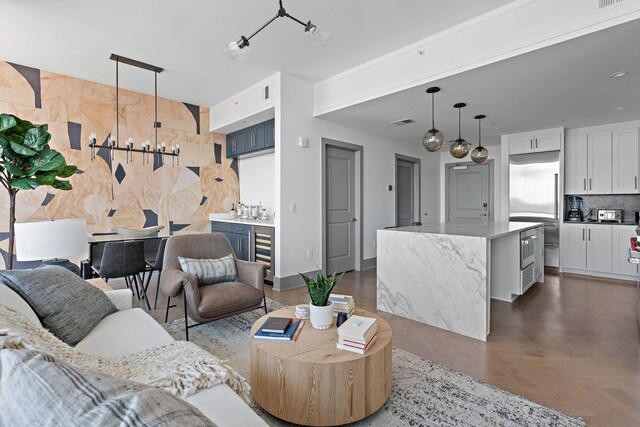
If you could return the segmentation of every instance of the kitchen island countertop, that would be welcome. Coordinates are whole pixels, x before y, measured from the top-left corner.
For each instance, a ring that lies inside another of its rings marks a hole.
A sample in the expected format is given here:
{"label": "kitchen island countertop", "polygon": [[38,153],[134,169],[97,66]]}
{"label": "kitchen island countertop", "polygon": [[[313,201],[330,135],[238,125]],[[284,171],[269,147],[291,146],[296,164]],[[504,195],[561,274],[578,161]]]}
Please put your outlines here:
{"label": "kitchen island countertop", "polygon": [[498,238],[508,234],[527,230],[542,226],[542,223],[530,222],[516,222],[512,221],[508,222],[492,222],[484,224],[462,223],[450,223],[430,224],[419,226],[409,226],[386,229],[390,231],[451,235],[473,237],[482,237],[490,240]]}

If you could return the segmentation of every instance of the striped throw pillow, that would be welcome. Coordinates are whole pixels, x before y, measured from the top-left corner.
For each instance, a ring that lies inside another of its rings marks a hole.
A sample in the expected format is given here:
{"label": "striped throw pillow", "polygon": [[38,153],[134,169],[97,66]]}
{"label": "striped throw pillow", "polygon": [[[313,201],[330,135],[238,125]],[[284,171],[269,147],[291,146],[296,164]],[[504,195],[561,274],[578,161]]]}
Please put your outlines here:
{"label": "striped throw pillow", "polygon": [[226,256],[218,259],[196,259],[192,258],[178,257],[182,270],[196,278],[200,286],[223,282],[237,281],[238,277],[234,258],[232,254]]}

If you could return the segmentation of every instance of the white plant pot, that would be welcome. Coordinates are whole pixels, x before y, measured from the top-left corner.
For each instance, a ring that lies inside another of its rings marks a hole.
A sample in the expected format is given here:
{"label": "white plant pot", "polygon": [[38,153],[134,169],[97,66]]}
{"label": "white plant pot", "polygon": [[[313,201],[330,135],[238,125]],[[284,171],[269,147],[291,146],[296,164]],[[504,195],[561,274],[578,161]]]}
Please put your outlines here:
{"label": "white plant pot", "polygon": [[313,328],[321,330],[328,329],[332,326],[334,320],[332,302],[331,302],[326,306],[322,307],[316,306],[310,301],[310,321],[313,327]]}

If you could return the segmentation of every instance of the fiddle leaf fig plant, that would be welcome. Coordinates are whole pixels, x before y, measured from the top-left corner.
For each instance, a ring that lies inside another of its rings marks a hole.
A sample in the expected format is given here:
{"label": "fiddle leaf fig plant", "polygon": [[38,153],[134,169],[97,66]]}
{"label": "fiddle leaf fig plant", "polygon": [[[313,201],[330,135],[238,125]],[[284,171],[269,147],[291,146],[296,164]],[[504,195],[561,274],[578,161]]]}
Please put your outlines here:
{"label": "fiddle leaf fig plant", "polygon": [[316,279],[312,279],[302,273],[298,273],[306,283],[311,300],[313,304],[318,307],[323,307],[327,305],[331,292],[337,283],[341,281],[345,274],[344,272],[336,276],[336,272],[331,276],[327,276],[320,272]]}
{"label": "fiddle leaf fig plant", "polygon": [[7,191],[9,196],[9,244],[7,262],[7,269],[12,269],[15,237],[14,235],[16,194],[21,190],[30,190],[42,186],[50,186],[59,190],[71,190],[72,186],[69,181],[60,179],[72,176],[78,167],[67,164],[62,154],[50,148],[48,144],[51,138],[47,125],[37,125],[9,114],[0,114],[0,182]]}

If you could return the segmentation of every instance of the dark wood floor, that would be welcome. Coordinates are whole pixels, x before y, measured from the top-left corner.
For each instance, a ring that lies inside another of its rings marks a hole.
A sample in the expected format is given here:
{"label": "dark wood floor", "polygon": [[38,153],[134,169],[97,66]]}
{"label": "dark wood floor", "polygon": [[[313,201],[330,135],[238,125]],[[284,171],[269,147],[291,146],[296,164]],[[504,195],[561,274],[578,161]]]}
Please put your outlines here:
{"label": "dark wood floor", "polygon": [[[571,415],[583,417],[590,426],[640,426],[640,352],[636,283],[546,272],[546,284],[537,284],[512,304],[491,300],[491,334],[485,343],[385,313],[378,313],[389,321],[394,333],[393,344],[397,347]],[[337,288],[336,292],[354,295],[358,306],[375,312],[376,304],[376,270],[348,273]],[[305,288],[276,293],[268,286],[267,296],[288,305],[309,302]],[[150,314],[163,323],[166,298],[160,295],[157,309]],[[170,319],[181,318],[182,312],[175,307],[170,313]],[[155,295],[155,286],[151,286],[151,296]],[[112,286],[123,286],[116,282]]]}

